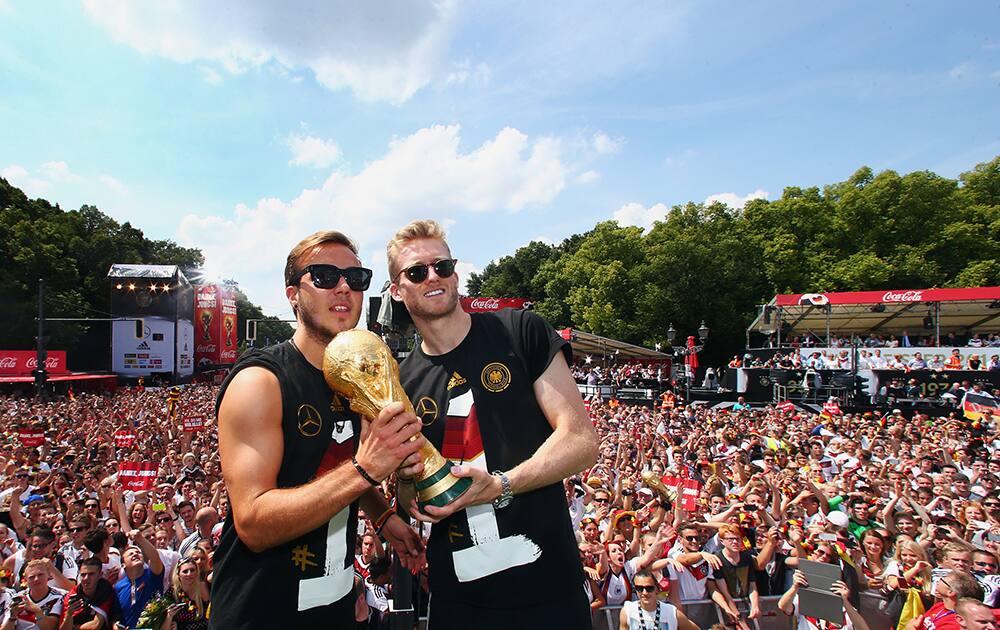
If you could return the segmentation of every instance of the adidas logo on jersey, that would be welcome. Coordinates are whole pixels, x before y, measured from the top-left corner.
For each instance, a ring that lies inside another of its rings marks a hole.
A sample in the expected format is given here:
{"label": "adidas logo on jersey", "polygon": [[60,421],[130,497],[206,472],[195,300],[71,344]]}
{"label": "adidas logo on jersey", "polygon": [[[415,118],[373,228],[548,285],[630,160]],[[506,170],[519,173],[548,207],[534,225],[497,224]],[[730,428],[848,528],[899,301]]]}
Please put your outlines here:
{"label": "adidas logo on jersey", "polygon": [[150,347],[146,341],[142,341],[136,348],[138,350],[148,350],[151,348]]}
{"label": "adidas logo on jersey", "polygon": [[467,382],[465,378],[464,378],[456,372],[454,372],[448,383],[447,389],[450,390]]}

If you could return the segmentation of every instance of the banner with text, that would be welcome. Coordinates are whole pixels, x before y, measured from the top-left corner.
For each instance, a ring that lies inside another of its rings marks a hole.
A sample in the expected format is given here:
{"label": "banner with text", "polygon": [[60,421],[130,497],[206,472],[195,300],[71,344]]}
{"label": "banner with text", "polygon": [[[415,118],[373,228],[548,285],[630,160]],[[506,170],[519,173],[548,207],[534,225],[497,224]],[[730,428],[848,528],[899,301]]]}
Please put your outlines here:
{"label": "banner with text", "polygon": [[186,432],[195,432],[203,430],[205,425],[204,420],[204,416],[183,417],[183,430]]}
{"label": "banner with text", "polygon": [[25,428],[21,428],[19,431],[19,435],[22,445],[29,447],[36,447],[42,445],[45,440],[45,435],[43,429]]}
{"label": "banner with text", "polygon": [[460,302],[463,310],[470,313],[477,312],[491,312],[501,310],[505,308],[524,309],[532,305],[532,302],[524,298],[501,298],[479,297],[460,297]]}
{"label": "banner with text", "polygon": [[195,361],[198,366],[228,364],[234,363],[236,358],[237,342],[236,327],[237,323],[235,290],[223,285],[210,284],[196,287],[195,298]]}
{"label": "banner with text", "polygon": [[[37,368],[36,352],[23,350],[0,350],[0,376],[32,376],[32,372]],[[50,375],[63,374],[68,374],[66,352],[61,350],[48,350],[45,362],[45,368]]]}
{"label": "banner with text", "polygon": [[152,489],[154,487],[157,473],[157,465],[153,462],[121,462],[119,466],[118,482],[124,490],[140,491]]}

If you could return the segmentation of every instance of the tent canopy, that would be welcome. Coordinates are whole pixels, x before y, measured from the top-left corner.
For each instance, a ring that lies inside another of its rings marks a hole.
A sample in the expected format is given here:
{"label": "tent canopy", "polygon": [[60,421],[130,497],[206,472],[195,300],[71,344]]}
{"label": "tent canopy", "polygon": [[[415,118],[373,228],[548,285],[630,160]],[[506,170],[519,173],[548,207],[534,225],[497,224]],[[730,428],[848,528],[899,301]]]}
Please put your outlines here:
{"label": "tent canopy", "polygon": [[759,315],[748,328],[748,332],[771,334],[783,325],[782,336],[824,332],[829,329],[832,334],[893,334],[904,330],[910,333],[953,332],[992,332],[1000,330],[1000,286],[950,289],[928,289],[776,295],[770,302],[762,307]]}
{"label": "tent canopy", "polygon": [[575,356],[586,355],[601,357],[617,354],[621,358],[652,360],[671,360],[672,355],[654,350],[586,332],[569,328],[558,331],[563,338],[570,341]]}

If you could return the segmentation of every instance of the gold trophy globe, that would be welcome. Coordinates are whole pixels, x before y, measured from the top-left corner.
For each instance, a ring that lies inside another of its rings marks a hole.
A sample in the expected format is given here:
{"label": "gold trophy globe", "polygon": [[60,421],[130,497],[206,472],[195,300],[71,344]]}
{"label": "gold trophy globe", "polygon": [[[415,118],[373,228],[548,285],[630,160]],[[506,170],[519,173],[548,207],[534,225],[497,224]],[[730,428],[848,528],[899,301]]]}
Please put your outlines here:
{"label": "gold trophy globe", "polygon": [[[363,329],[351,329],[337,334],[324,350],[323,371],[326,382],[331,389],[347,398],[352,410],[371,419],[376,418],[382,408],[393,402],[402,402],[406,411],[414,414],[414,408],[400,383],[398,366],[386,344],[375,334]],[[443,507],[459,498],[471,485],[471,479],[454,477],[450,472],[453,463],[445,458],[429,441],[418,451],[424,469],[414,479],[418,506],[421,510],[428,505]]]}

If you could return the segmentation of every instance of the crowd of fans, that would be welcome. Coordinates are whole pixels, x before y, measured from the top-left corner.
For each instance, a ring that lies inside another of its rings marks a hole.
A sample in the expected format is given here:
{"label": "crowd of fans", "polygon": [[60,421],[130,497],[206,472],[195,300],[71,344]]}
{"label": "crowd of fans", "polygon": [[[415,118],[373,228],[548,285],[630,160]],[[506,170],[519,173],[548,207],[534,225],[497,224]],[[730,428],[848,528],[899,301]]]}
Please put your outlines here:
{"label": "crowd of fans", "polygon": [[[922,370],[940,371],[953,370],[978,371],[1000,371],[1000,353],[977,352],[964,349],[953,348],[947,356],[939,353],[925,354],[919,351],[907,354],[884,352],[879,348],[871,349],[864,348],[857,351],[858,370],[899,370],[903,371]],[[728,368],[755,368],[833,370],[853,369],[854,355],[850,349],[805,352],[798,350],[786,353],[777,352],[770,356],[736,355],[729,361]]]}
{"label": "crowd of fans", "polygon": [[[799,609],[798,594],[809,578],[797,568],[804,559],[837,565],[841,578],[831,591],[842,597],[845,620],[864,629],[862,593],[883,602],[879,615],[908,618],[918,601],[927,616],[949,609],[971,617],[997,605],[1000,592],[1000,436],[991,420],[968,422],[955,413],[941,418],[874,413],[826,416],[739,404],[727,411],[690,407],[670,391],[651,406],[635,406],[594,397],[586,402],[603,446],[593,469],[565,481],[568,509],[577,535],[596,624],[604,623],[600,609],[643,599],[650,592],[679,606],[696,623],[707,629],[721,618],[729,625],[747,629],[761,614],[761,597],[778,596],[777,607],[805,628],[828,627]],[[46,402],[24,397],[0,397],[0,628],[203,628],[210,613],[213,552],[228,508],[212,420],[217,386],[185,386],[172,415],[163,389],[121,388],[110,394],[82,394]],[[356,561],[359,624],[383,628],[392,588],[386,547],[368,520],[360,520]],[[155,462],[156,479],[149,491],[125,490],[118,474],[122,462]],[[656,379],[658,366],[638,363],[612,367],[616,379]],[[203,431],[183,432],[179,418],[202,414],[208,421]],[[44,432],[41,446],[23,445],[24,429]]]}
{"label": "crowd of fans", "polygon": [[856,337],[833,335],[828,339],[812,334],[795,335],[782,340],[782,346],[805,348],[826,346],[834,348],[849,348],[855,345],[870,348],[929,347],[947,347],[964,346],[972,348],[1000,347],[1000,333],[975,333],[964,335],[951,331],[938,337],[932,334],[911,334],[904,330],[898,335],[884,335],[878,334]]}

